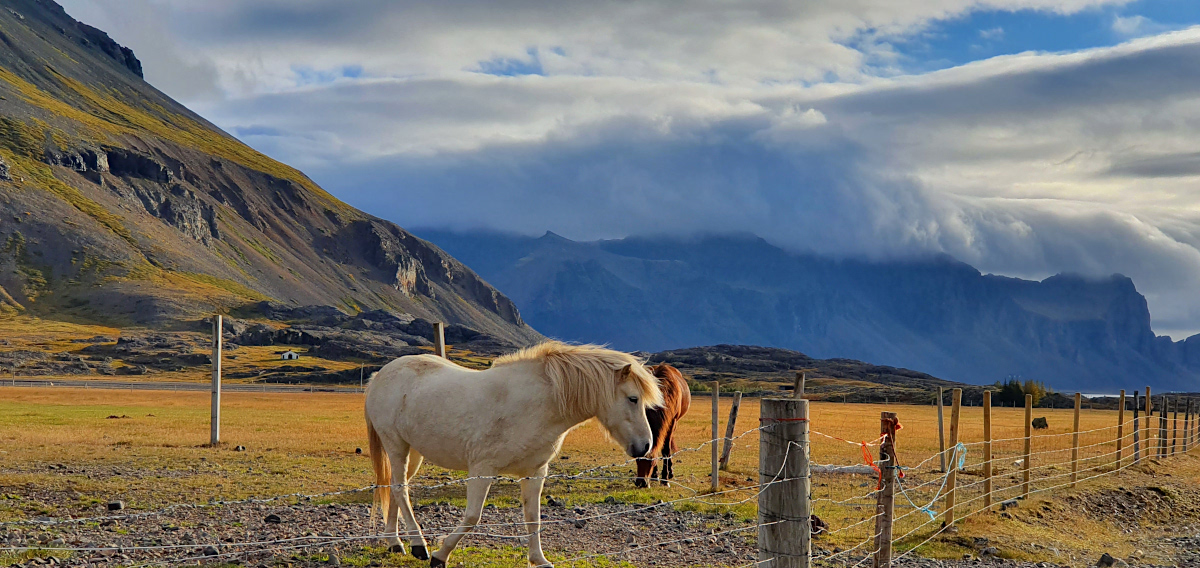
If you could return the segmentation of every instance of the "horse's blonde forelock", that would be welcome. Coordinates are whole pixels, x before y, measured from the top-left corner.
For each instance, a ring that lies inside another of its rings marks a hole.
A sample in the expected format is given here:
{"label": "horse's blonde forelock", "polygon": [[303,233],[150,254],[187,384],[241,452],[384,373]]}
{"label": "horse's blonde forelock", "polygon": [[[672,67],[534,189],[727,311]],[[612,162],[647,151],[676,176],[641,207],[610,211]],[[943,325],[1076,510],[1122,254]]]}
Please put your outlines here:
{"label": "horse's blonde forelock", "polygon": [[[611,404],[622,381],[633,381],[648,406],[661,406],[662,396],[657,380],[645,366],[644,361],[630,354],[591,344],[576,345],[555,341],[547,341],[537,345],[498,357],[493,363],[493,368],[523,362],[542,362],[545,377],[550,383],[555,393],[556,400],[563,412],[575,416],[593,414],[601,408]],[[614,374],[629,365],[631,372],[616,380]]]}

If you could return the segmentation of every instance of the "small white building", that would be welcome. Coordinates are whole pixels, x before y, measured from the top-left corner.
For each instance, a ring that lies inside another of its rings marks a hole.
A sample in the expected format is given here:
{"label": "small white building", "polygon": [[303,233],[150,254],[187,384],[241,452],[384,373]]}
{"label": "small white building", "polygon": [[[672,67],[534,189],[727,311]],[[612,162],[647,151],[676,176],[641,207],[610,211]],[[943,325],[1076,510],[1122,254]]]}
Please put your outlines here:
{"label": "small white building", "polygon": [[282,353],[281,358],[283,360],[295,360],[299,358],[299,354],[290,350]]}

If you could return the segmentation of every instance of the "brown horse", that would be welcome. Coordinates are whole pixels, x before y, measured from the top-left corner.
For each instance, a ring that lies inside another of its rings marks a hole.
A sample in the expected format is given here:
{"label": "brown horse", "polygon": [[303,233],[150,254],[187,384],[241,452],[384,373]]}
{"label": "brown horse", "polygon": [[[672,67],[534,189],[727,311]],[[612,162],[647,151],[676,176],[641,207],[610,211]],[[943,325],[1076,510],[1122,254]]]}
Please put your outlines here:
{"label": "brown horse", "polygon": [[[659,386],[663,396],[663,406],[647,408],[646,415],[653,434],[653,445],[647,459],[638,459],[635,486],[644,488],[649,486],[647,478],[660,478],[662,484],[667,485],[669,479],[674,479],[672,455],[678,451],[674,436],[675,428],[678,422],[687,412],[690,406],[690,392],[688,384],[678,369],[670,365],[663,363],[653,368],[653,375],[658,378]],[[663,459],[661,479],[657,462],[659,456]]]}

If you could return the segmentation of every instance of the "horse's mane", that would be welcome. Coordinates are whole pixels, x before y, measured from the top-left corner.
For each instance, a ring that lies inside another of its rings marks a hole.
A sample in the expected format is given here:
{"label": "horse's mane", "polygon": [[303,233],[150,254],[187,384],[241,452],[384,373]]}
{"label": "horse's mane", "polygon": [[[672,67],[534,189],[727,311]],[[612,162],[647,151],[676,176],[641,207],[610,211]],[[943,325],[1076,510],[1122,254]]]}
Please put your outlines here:
{"label": "horse's mane", "polygon": [[[658,406],[662,404],[662,397],[657,380],[646,368],[643,361],[630,354],[590,344],[574,345],[556,341],[548,341],[499,357],[493,362],[493,368],[523,362],[542,362],[544,375],[553,388],[559,407],[569,414],[582,414],[591,413],[611,403],[617,392],[617,388],[624,380],[633,381],[648,406]],[[631,372],[614,380],[615,374],[628,365]]]}

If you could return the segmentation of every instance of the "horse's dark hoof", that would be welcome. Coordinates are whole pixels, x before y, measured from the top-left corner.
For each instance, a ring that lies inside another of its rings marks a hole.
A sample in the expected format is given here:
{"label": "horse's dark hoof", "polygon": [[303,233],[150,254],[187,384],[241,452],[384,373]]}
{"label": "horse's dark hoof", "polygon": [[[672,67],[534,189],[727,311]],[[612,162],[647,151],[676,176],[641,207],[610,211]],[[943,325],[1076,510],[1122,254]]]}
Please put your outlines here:
{"label": "horse's dark hoof", "polygon": [[405,552],[404,548],[402,544],[394,544],[389,547],[388,551],[391,553],[403,554]]}
{"label": "horse's dark hoof", "polygon": [[667,486],[669,485],[669,481],[668,480],[664,478],[665,479],[661,479],[661,485],[663,486]]}
{"label": "horse's dark hoof", "polygon": [[446,566],[445,561],[439,559],[435,556],[430,556],[430,568],[445,568]]}
{"label": "horse's dark hoof", "polygon": [[636,488],[644,488],[648,487],[647,481],[643,478],[636,478],[634,482]]}
{"label": "horse's dark hoof", "polygon": [[429,560],[430,557],[425,546],[421,545],[411,545],[411,553],[413,557],[419,560]]}

